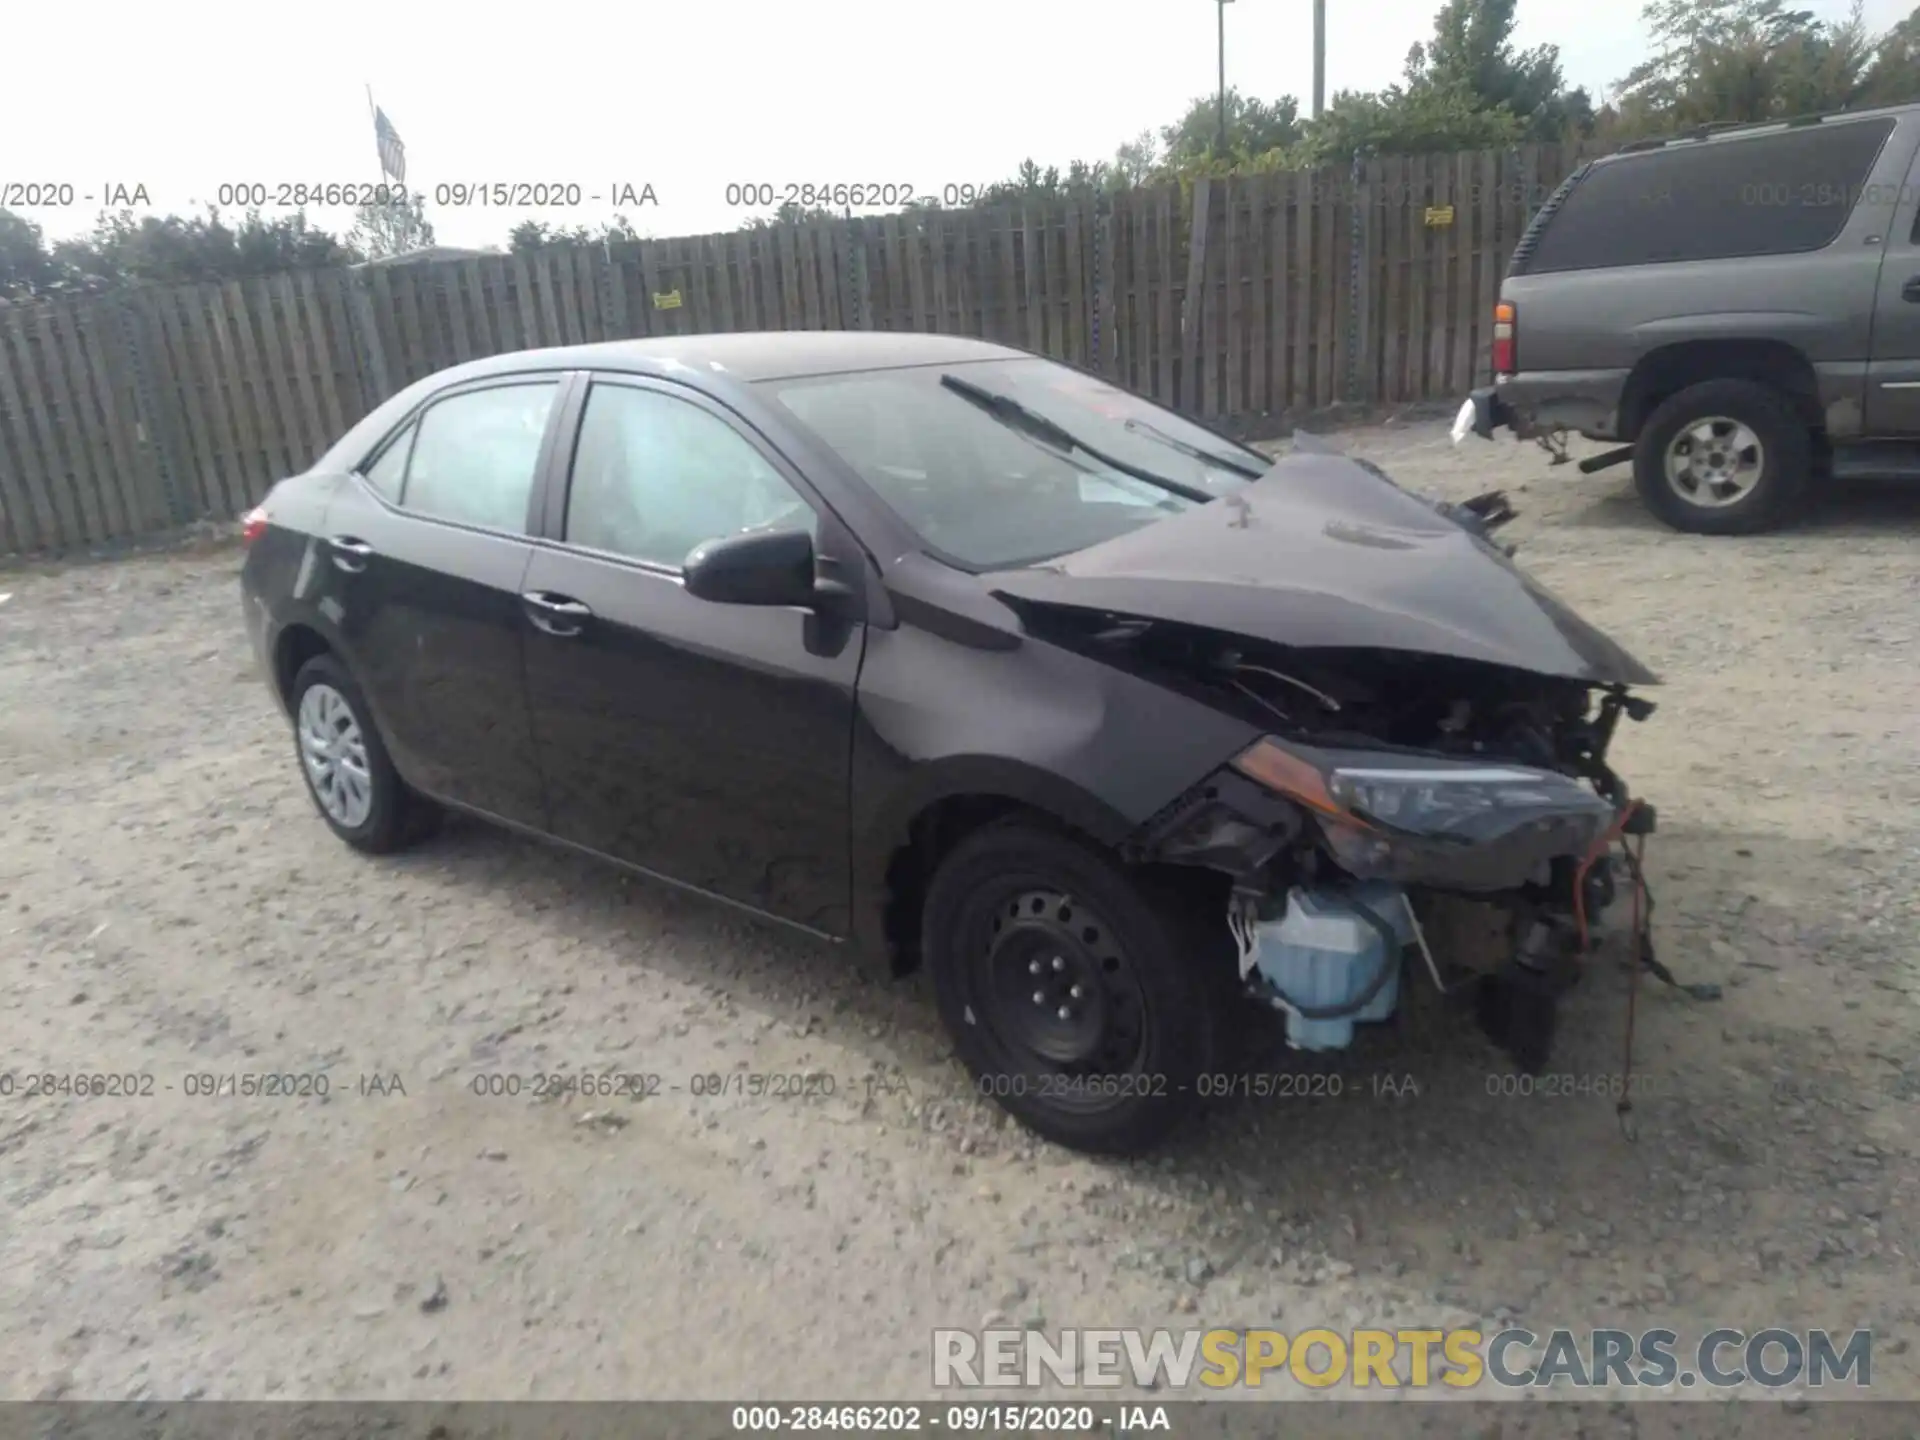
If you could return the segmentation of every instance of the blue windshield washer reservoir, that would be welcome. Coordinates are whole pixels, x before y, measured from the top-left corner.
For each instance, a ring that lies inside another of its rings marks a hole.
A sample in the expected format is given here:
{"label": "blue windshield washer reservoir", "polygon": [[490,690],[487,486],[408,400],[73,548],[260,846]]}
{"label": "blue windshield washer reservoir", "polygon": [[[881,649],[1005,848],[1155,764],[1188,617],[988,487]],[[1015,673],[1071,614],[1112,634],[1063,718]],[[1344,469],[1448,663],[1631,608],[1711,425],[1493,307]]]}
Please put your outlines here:
{"label": "blue windshield washer reservoir", "polygon": [[1253,964],[1271,1002],[1286,1012],[1287,1041],[1292,1048],[1314,1051],[1346,1049],[1352,1042],[1356,1021],[1378,1022],[1390,1018],[1397,1008],[1404,951],[1417,940],[1404,892],[1398,885],[1375,880],[1340,889],[1293,887],[1288,892],[1286,909],[1279,918],[1263,920],[1254,928],[1257,942]]}

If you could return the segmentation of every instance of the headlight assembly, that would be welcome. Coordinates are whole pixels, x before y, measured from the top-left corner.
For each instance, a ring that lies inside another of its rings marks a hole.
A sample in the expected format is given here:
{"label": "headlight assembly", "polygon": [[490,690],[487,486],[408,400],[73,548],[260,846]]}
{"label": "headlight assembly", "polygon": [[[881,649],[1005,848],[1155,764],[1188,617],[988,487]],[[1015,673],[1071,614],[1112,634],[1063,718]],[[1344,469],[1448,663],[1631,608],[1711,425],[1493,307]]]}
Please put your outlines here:
{"label": "headlight assembly", "polygon": [[1547,861],[1561,855],[1583,856],[1616,814],[1612,805],[1574,777],[1529,767],[1378,752],[1324,750],[1287,744],[1266,736],[1234,760],[1234,769],[1301,804],[1318,819],[1329,850],[1342,866],[1357,876],[1492,887],[1501,883],[1521,883]]}
{"label": "headlight assembly", "polygon": [[1541,818],[1592,817],[1596,835],[1613,813],[1611,806],[1590,789],[1565,775],[1522,767],[1471,765],[1447,766],[1387,766],[1371,763],[1337,767],[1328,778],[1329,795],[1349,812],[1386,829],[1431,838],[1477,843]]}

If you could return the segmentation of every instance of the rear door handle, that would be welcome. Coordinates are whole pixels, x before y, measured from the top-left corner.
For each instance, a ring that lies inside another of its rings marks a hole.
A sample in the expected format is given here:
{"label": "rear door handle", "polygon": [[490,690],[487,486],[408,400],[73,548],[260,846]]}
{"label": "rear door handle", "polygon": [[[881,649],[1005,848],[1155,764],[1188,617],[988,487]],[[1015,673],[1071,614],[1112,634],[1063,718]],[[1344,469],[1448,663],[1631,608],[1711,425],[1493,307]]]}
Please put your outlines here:
{"label": "rear door handle", "polygon": [[1920,276],[1914,276],[1906,282],[1901,292],[1903,300],[1915,303],[1920,303]]}
{"label": "rear door handle", "polygon": [[522,597],[528,617],[533,624],[545,632],[563,638],[578,636],[594,612],[583,603],[566,596],[540,591],[524,593]]}
{"label": "rear door handle", "polygon": [[356,537],[342,535],[329,537],[327,542],[332,554],[333,563],[343,571],[356,572],[363,571],[375,552],[372,546]]}

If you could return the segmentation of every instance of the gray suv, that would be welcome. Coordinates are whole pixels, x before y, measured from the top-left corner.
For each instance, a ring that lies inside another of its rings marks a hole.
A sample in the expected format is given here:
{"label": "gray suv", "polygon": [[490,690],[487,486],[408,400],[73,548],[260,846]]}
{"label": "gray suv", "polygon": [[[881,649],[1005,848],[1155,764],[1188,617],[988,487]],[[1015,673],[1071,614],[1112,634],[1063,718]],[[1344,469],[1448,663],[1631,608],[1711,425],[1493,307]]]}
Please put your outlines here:
{"label": "gray suv", "polygon": [[1493,385],[1472,394],[1454,430],[1490,438],[1498,426],[1540,441],[1560,460],[1569,431],[1620,446],[1580,463],[1588,472],[1631,459],[1639,493],[1652,512],[1677,529],[1709,534],[1753,533],[1791,520],[1821,477],[1920,478],[1920,104],[1745,127],[1718,128],[1634,145],[1577,169],[1535,216],[1515,249],[1494,316]]}

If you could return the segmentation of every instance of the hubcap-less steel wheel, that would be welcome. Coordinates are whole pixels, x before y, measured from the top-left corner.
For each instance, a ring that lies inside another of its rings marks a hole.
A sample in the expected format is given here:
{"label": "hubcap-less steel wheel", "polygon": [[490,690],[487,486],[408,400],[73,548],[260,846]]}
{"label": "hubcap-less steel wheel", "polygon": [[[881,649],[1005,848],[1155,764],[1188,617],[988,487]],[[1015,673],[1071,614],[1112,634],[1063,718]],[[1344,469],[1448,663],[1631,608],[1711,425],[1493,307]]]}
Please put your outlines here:
{"label": "hubcap-less steel wheel", "polygon": [[1665,473],[1669,486],[1688,504],[1711,508],[1727,507],[1747,497],[1759,482],[1765,464],[1765,448],[1751,427],[1726,417],[1706,417],[1686,426],[1670,440],[1665,457]]}
{"label": "hubcap-less steel wheel", "polygon": [[302,759],[315,794],[325,813],[343,828],[353,830],[365,823],[372,809],[372,785],[365,742],[361,727],[346,699],[329,684],[315,683],[306,689],[300,703],[297,727]]}
{"label": "hubcap-less steel wheel", "polygon": [[[1144,1001],[1123,947],[1105,922],[1067,895],[1052,890],[1029,890],[1003,903],[992,922],[984,953],[976,958],[991,1027],[1003,1044],[1034,1070],[1081,1077],[1126,1075],[1137,1067],[1144,1045]],[[1099,1104],[1098,1089],[1081,1102]]]}

